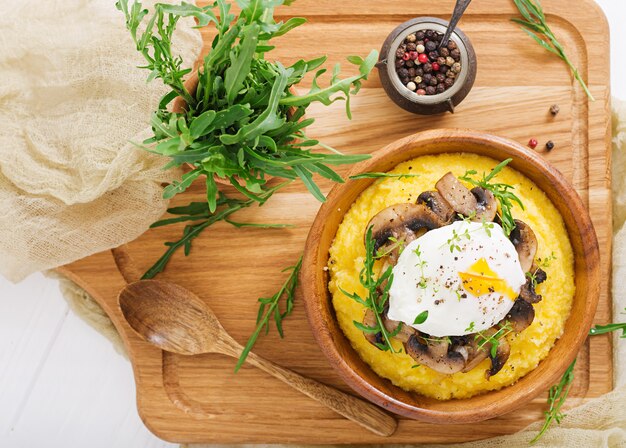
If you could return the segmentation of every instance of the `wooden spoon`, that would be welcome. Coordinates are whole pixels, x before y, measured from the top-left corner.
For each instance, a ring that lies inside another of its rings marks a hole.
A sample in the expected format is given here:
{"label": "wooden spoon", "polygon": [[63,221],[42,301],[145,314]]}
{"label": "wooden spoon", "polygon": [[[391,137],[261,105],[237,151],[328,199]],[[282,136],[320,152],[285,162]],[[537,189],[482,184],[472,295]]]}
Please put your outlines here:
{"label": "wooden spoon", "polygon": [[[131,327],[144,339],[166,351],[187,355],[194,355],[206,353],[218,353],[238,358],[244,349],[228,334],[207,304],[195,294],[180,285],[158,280],[132,281],[139,278],[125,250],[114,249],[113,252],[120,271],[129,284],[120,292],[118,298],[121,311]],[[374,405],[281,367],[250,352],[246,361],[280,380],[345,417],[381,436],[391,436],[398,425],[395,419]]]}

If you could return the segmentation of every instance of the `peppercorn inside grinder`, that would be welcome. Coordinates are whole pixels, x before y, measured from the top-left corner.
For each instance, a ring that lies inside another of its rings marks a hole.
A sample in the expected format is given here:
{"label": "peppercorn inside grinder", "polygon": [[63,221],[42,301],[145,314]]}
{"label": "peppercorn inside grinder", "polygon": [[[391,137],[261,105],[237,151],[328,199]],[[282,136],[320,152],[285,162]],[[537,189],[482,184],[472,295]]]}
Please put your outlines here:
{"label": "peppercorn inside grinder", "polygon": [[[445,90],[433,92],[429,89],[430,94],[420,93],[410,89],[415,86],[410,83],[418,84],[411,80],[406,86],[400,78],[396,62],[399,57],[396,53],[402,45],[406,45],[407,37],[420,32],[425,32],[430,30],[440,36],[446,33],[448,22],[437,18],[429,17],[421,17],[402,23],[391,32],[383,44],[377,66],[383,87],[390,98],[399,106],[406,110],[417,114],[428,115],[446,112],[454,112],[455,107],[467,96],[475,80],[477,64],[475,52],[467,36],[457,27],[451,35],[450,40],[458,50],[459,56],[460,72],[456,73],[451,86],[445,85]],[[407,52],[416,63],[412,63],[419,74],[424,71],[421,61],[435,50],[429,51],[425,49],[421,52],[414,50],[417,55]],[[440,74],[447,78],[447,72],[452,67],[446,66],[446,73],[441,73],[439,65],[435,59],[431,58],[423,62],[428,65],[430,79]],[[419,80],[423,75],[414,77]],[[446,46],[444,54],[449,51]],[[426,44],[432,40],[426,39]],[[433,66],[439,69],[433,71]],[[413,55],[420,59],[413,59]]]}

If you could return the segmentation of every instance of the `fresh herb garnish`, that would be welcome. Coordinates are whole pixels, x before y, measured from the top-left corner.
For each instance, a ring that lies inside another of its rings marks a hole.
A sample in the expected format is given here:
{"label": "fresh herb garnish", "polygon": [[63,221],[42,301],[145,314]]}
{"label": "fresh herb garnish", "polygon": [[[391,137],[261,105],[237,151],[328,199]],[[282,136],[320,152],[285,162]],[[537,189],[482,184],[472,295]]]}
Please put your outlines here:
{"label": "fresh herb garnish", "polygon": [[429,313],[428,310],[424,311],[418,315],[416,317],[413,324],[416,325],[418,325],[424,323],[427,319]]}
{"label": "fresh herb garnish", "polygon": [[354,321],[354,325],[360,330],[372,334],[376,334],[380,333],[382,336],[382,342],[375,345],[381,350],[386,351],[396,352],[391,343],[391,338],[397,335],[403,326],[401,322],[396,329],[391,332],[387,330],[383,322],[383,315],[386,304],[389,298],[389,290],[393,281],[393,269],[390,265],[377,279],[374,270],[374,266],[376,259],[374,255],[375,242],[372,236],[372,227],[370,226],[366,231],[365,245],[366,255],[363,267],[359,275],[360,282],[367,292],[367,297],[364,299],[354,292],[350,294],[341,288],[339,288],[343,294],[359,303],[372,312],[375,318],[375,323],[373,327],[369,327],[358,321]]}
{"label": "fresh herb garnish", "polygon": [[[265,329],[265,334],[269,333],[270,319],[274,320],[278,332],[281,338],[284,337],[282,323],[283,319],[289,315],[293,309],[297,280],[302,264],[302,255],[296,264],[283,270],[282,272],[291,271],[289,276],[278,292],[271,297],[267,298],[258,298],[260,304],[257,317],[257,324],[256,328],[248,340],[240,356],[235,368],[236,373],[243,364],[263,329]],[[284,311],[280,311],[280,302],[283,295],[285,298],[285,304]]]}
{"label": "fresh herb garnish", "polygon": [[546,18],[542,8],[538,1],[528,0],[513,0],[523,18],[511,18],[512,21],[521,25],[523,30],[540,45],[548,51],[556,55],[564,61],[570,69],[574,77],[580,84],[588,97],[593,101],[595,100],[581,76],[579,72],[567,56],[563,48],[546,22]]}
{"label": "fresh herb garnish", "polygon": [[545,420],[540,432],[530,441],[530,445],[535,443],[543,436],[554,420],[558,425],[566,415],[560,411],[566,400],[572,383],[574,378],[574,368],[576,363],[575,359],[565,372],[559,383],[550,388],[548,398],[548,411],[545,411]]}
{"label": "fresh herb garnish", "polygon": [[474,331],[475,323],[473,320],[469,325],[464,331],[467,332],[472,333]]}
{"label": "fresh herb garnish", "polygon": [[498,201],[500,206],[498,211],[504,232],[508,237],[515,226],[514,220],[511,213],[511,209],[513,206],[513,202],[517,203],[523,210],[524,208],[522,201],[511,191],[515,188],[510,185],[502,183],[491,183],[492,179],[506,166],[513,160],[509,158],[500,163],[488,174],[483,173],[482,179],[476,180],[471,177],[478,173],[474,170],[468,170],[460,179],[490,191]]}
{"label": "fresh herb garnish", "polygon": [[398,256],[402,252],[406,244],[406,242],[402,239],[398,239],[392,236],[387,239],[393,243],[386,248],[383,247],[378,250],[375,257],[377,259],[383,258],[391,253],[398,248]]}
{"label": "fresh herb garnish", "polygon": [[414,177],[419,177],[419,174],[399,174],[379,172],[369,172],[363,173],[357,175],[353,175],[348,178],[355,180],[357,179],[374,178],[398,178],[398,179]]}
{"label": "fresh herb garnish", "polygon": [[[358,92],[377,60],[377,52],[373,51],[365,58],[351,56],[347,60],[358,67],[358,74],[341,79],[339,65],[335,66],[328,86],[320,86],[320,78],[326,70],[318,68],[326,62],[326,57],[298,61],[288,67],[265,59],[265,54],[272,50],[271,40],[306,22],[304,18],[293,18],[284,23],[274,21],[274,9],[288,0],[237,0],[241,11],[238,17],[230,13],[231,1],[217,0],[202,8],[185,2],[178,5],[156,4],[151,15],[138,0],[119,0],[115,5],[125,16],[126,24],[137,49],[147,61],[144,68],[150,71],[148,80],[159,78],[170,90],[162,98],[151,119],[153,136],[139,145],[149,151],[169,158],[168,168],[189,164],[193,169],[164,189],[163,194],[166,200],[184,191],[200,179],[206,184],[206,196],[211,222],[185,229],[180,243],[173,243],[158,263],[158,270],[146,273],[148,278],[161,271],[177,247],[184,247],[188,254],[192,238],[186,234],[192,232],[194,237],[211,224],[228,216],[218,212],[219,202],[225,199],[218,192],[216,178],[225,180],[249,200],[262,204],[272,189],[267,186],[269,176],[291,180],[299,178],[318,200],[324,201],[325,197],[313,179],[313,173],[339,183],[344,181],[330,166],[352,163],[363,160],[370,155],[344,155],[316,140],[308,138],[303,130],[315,120],[303,118],[309,104],[316,102],[328,105],[338,100],[346,101],[346,114],[350,117],[350,96]],[[189,92],[183,81],[192,70],[184,67],[183,59],[172,51],[172,41],[177,22],[181,17],[195,17],[198,27],[215,26],[217,33],[210,50],[199,64],[197,90]],[[308,73],[313,73],[312,88],[301,96],[293,94],[291,88],[300,83]],[[169,112],[166,106],[179,96],[186,102],[186,110],[181,113]],[[331,154],[311,151],[316,146],[331,150]],[[185,220],[173,218],[160,221],[159,225]]]}
{"label": "fresh herb garnish", "polygon": [[506,321],[496,332],[490,335],[483,332],[477,332],[475,338],[478,342],[478,348],[481,349],[486,346],[484,345],[490,344],[490,356],[495,359],[500,340],[505,337],[513,331],[513,329],[510,322]]}
{"label": "fresh herb garnish", "polygon": [[590,329],[589,334],[591,336],[609,333],[615,331],[622,331],[620,338],[626,338],[626,323],[611,323],[613,324],[601,325],[597,325]]}
{"label": "fresh herb garnish", "polygon": [[472,239],[470,235],[469,229],[465,229],[465,231],[459,234],[456,229],[452,229],[453,234],[451,238],[447,240],[446,244],[447,244],[451,253],[452,253],[456,250],[460,252],[462,251],[459,245],[464,237],[468,240]]}
{"label": "fresh herb garnish", "polygon": [[553,251],[549,256],[542,258],[538,258],[537,260],[537,264],[540,268],[544,269],[550,267],[551,262],[557,259]]}
{"label": "fresh herb garnish", "polygon": [[418,284],[419,288],[425,289],[427,286],[427,280],[424,273],[424,269],[427,264],[427,262],[421,258],[422,256],[420,245],[418,245],[414,250],[414,252],[418,259],[418,262],[416,263],[416,267],[419,267],[420,271],[420,280]]}

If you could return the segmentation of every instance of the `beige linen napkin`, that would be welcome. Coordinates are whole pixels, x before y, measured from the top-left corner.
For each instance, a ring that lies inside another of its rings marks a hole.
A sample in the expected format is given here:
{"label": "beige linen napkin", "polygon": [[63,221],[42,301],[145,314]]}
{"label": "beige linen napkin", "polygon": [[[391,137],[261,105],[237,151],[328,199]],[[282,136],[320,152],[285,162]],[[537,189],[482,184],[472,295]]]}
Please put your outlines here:
{"label": "beige linen napkin", "polygon": [[[115,9],[114,0],[76,0],[54,1],[21,0],[4,4],[0,20],[0,192],[0,273],[12,281],[18,281],[31,273],[56,267],[135,239],[163,214],[166,204],[162,198],[161,182],[170,180],[176,173],[162,171],[163,159],[138,150],[129,141],[141,142],[149,132],[149,117],[159,98],[166,90],[158,80],[146,85],[147,71],[135,68],[146,63],[135,49],[129,33],[125,28],[123,14]],[[175,40],[185,60],[195,61],[202,44],[199,31],[192,29],[193,19],[182,21]],[[144,6],[152,7],[156,0],[144,0]]]}

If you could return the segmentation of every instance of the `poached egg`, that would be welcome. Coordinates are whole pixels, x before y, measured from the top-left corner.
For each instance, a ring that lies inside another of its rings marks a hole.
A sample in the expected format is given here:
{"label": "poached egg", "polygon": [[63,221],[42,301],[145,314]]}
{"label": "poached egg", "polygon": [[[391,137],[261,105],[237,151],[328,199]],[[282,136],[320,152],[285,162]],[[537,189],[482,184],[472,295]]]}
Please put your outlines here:
{"label": "poached egg", "polygon": [[493,326],[507,315],[526,280],[516,249],[497,223],[483,223],[464,221],[458,221],[449,225],[429,231],[406,246],[400,255],[393,271],[393,280],[390,288],[388,317],[392,320],[399,321],[420,331],[436,337],[465,335],[484,330]]}

